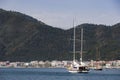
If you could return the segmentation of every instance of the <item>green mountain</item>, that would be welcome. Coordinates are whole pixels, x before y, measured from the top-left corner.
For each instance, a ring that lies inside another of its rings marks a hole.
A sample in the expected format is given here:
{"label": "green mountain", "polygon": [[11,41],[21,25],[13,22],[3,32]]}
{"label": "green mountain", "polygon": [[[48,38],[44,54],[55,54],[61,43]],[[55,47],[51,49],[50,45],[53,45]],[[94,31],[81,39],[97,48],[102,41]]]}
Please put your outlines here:
{"label": "green mountain", "polygon": [[[72,51],[72,42],[74,41],[70,40],[73,38],[73,28],[66,30],[61,29],[50,26],[29,16],[18,12],[12,11],[8,11],[1,9],[0,10],[0,60],[3,61],[7,60],[12,61],[23,61],[42,60],[72,60],[72,55],[74,54],[70,51]],[[91,24],[86,24],[78,25],[76,31],[77,29],[76,34],[77,39],[80,39],[80,27],[83,27],[84,29],[84,50],[83,59],[86,60],[90,60],[92,59],[97,60],[98,58],[104,60],[109,60],[120,59],[120,35],[120,23],[117,24],[112,26],[99,25]],[[80,41],[78,40],[76,44],[76,48],[79,52],[80,48]],[[78,59],[79,54],[80,53],[76,53],[77,57]]]}

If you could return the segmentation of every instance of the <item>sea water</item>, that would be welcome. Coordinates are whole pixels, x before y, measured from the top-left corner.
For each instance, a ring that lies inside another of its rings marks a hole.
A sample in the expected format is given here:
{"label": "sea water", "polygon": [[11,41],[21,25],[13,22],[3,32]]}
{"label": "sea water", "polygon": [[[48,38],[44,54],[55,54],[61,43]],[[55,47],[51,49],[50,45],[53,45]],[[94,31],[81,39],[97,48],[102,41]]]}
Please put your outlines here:
{"label": "sea water", "polygon": [[104,69],[101,71],[90,70],[90,72],[88,73],[70,73],[66,70],[68,69],[62,68],[0,68],[0,80],[120,80],[120,69]]}

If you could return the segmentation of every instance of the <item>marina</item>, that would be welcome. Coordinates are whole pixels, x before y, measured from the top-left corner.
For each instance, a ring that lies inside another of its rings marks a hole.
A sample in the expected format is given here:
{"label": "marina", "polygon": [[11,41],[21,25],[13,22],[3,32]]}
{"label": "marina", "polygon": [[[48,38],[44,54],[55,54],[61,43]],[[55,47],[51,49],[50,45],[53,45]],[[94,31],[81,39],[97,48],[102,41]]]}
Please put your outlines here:
{"label": "marina", "polygon": [[[0,80],[120,80],[120,13],[119,15],[120,9],[120,0],[0,0]],[[72,21],[73,18],[73,23]]]}

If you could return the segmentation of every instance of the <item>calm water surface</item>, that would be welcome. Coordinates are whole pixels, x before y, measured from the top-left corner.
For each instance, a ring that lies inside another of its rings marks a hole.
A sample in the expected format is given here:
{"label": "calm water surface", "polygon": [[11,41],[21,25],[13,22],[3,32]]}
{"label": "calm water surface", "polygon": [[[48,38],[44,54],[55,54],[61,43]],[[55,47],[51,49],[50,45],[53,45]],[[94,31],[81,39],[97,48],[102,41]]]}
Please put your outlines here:
{"label": "calm water surface", "polygon": [[61,68],[41,68],[37,69],[31,68],[27,69],[29,68],[0,68],[0,80],[120,80],[120,69],[105,69],[102,71],[95,71],[91,70],[90,73],[84,74],[80,73],[82,74],[78,73],[80,74],[75,73],[77,74],[73,74],[66,71],[68,70]]}

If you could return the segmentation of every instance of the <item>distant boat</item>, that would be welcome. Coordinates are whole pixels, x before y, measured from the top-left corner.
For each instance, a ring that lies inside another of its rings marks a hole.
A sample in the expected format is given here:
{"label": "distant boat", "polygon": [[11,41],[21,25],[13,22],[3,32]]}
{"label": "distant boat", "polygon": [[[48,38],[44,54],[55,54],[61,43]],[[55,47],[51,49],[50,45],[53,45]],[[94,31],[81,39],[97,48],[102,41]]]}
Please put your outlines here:
{"label": "distant boat", "polygon": [[93,70],[101,71],[104,69],[101,68],[97,69],[99,68]]}
{"label": "distant boat", "polygon": [[103,68],[99,62],[98,60],[96,63],[95,69],[94,67],[94,70],[101,71],[103,70]]}
{"label": "distant boat", "polygon": [[94,70],[101,71],[103,70],[102,66],[101,66],[98,64],[94,69]]}
{"label": "distant boat", "polygon": [[94,69],[95,70],[100,71],[104,70],[103,69],[100,63],[100,52],[98,48],[96,48],[97,52],[97,56],[98,54],[97,59],[99,60],[96,61],[96,65]]}
{"label": "distant boat", "polygon": [[88,67],[85,65],[86,64],[82,62],[82,55],[83,51],[82,53],[83,47],[83,28],[81,28],[81,47],[80,56],[81,54],[80,58],[80,62],[78,62],[75,58],[75,52],[76,54],[75,47],[75,34],[76,30],[73,24],[74,31],[74,35],[73,38],[74,36],[73,41],[73,59],[72,64],[68,67],[68,71],[72,73],[88,73],[89,71]]}

